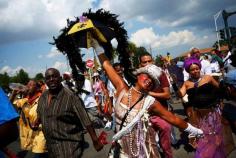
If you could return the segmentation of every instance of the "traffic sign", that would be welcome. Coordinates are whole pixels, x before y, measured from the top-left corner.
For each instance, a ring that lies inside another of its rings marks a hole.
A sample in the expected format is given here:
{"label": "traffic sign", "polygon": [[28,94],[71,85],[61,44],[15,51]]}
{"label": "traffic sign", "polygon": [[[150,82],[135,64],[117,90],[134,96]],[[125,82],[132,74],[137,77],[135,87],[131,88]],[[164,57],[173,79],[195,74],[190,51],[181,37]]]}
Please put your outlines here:
{"label": "traffic sign", "polygon": [[93,60],[89,59],[86,61],[86,66],[90,68],[91,68],[95,65],[94,64]]}

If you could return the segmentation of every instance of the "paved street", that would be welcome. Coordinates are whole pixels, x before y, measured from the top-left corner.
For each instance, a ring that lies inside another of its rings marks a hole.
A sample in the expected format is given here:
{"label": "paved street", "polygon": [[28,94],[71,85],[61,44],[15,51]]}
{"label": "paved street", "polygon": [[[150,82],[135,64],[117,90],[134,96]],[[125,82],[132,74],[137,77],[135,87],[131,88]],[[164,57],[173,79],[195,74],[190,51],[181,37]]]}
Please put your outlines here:
{"label": "paved street", "polygon": [[[102,151],[98,152],[95,151],[88,135],[89,134],[86,134],[85,139],[87,142],[85,146],[86,148],[84,152],[83,158],[106,158],[108,151],[109,151],[110,145],[106,145]],[[183,144],[179,149],[174,149],[173,147],[174,154],[174,158],[189,158],[193,157],[193,152],[189,152],[189,153],[183,148]],[[183,112],[182,105],[178,103],[179,104],[173,104],[174,109],[179,116],[182,117],[183,117]],[[19,149],[19,144],[18,142],[14,142],[8,147],[11,149],[16,152],[17,152],[21,149]],[[229,156],[228,158],[235,158],[236,156],[236,150],[234,150]],[[28,158],[32,158],[32,153],[27,153],[29,154],[25,157]],[[177,138],[179,138],[179,134],[178,129],[174,130],[177,132]],[[112,133],[113,132],[109,132],[109,135],[111,139]],[[234,134],[233,136],[234,138],[234,142],[236,142],[236,138]],[[103,130],[100,129],[96,131],[99,133]]]}

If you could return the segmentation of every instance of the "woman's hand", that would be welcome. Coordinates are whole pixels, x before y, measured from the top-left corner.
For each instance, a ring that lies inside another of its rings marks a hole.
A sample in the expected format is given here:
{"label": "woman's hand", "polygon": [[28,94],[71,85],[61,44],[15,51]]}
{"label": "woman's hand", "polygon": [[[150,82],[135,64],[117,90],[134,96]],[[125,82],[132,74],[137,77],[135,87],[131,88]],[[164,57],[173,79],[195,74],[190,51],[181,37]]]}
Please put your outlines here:
{"label": "woman's hand", "polygon": [[97,40],[93,38],[91,38],[91,44],[90,42],[91,45],[94,49],[97,55],[103,54],[104,52],[104,50],[102,46],[100,46]]}
{"label": "woman's hand", "polygon": [[186,129],[184,131],[188,132],[189,133],[189,137],[195,137],[200,138],[204,136],[203,131],[200,129],[195,127],[188,123],[187,122],[188,125]]}

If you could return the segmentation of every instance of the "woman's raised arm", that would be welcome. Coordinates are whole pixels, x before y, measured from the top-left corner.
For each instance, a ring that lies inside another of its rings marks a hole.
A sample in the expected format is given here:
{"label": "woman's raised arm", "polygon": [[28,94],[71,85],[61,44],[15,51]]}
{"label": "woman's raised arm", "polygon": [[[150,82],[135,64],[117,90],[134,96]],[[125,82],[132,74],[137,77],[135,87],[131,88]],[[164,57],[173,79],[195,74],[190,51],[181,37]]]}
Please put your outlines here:
{"label": "woman's raised arm", "polygon": [[108,77],[114,86],[116,90],[119,93],[123,88],[128,89],[128,87],[127,85],[121,77],[117,74],[115,70],[111,64],[109,60],[104,53],[104,49],[99,44],[96,39],[92,39],[91,45],[92,45],[98,57],[100,62]]}

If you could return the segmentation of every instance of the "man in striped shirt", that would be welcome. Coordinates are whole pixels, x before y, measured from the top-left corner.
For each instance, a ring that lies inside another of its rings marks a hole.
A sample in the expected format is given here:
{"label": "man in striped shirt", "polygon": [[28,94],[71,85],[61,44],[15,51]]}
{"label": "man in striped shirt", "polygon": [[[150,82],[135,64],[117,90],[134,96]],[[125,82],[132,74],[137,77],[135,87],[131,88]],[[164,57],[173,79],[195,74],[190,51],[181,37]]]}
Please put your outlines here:
{"label": "man in striped shirt", "polygon": [[62,79],[58,70],[53,68],[48,68],[45,73],[45,77],[46,83],[49,89],[44,92],[40,98],[37,111],[39,115],[39,119],[42,124],[42,128],[46,139],[49,157],[66,158],[77,158],[82,156],[83,152],[83,145],[84,139],[83,132],[83,127],[85,127],[90,135],[94,146],[97,151],[102,150],[103,146],[98,140],[97,136],[94,130],[91,125],[89,118],[83,106],[83,103],[78,96],[74,95],[74,93],[68,90],[62,86],[61,81]]}

